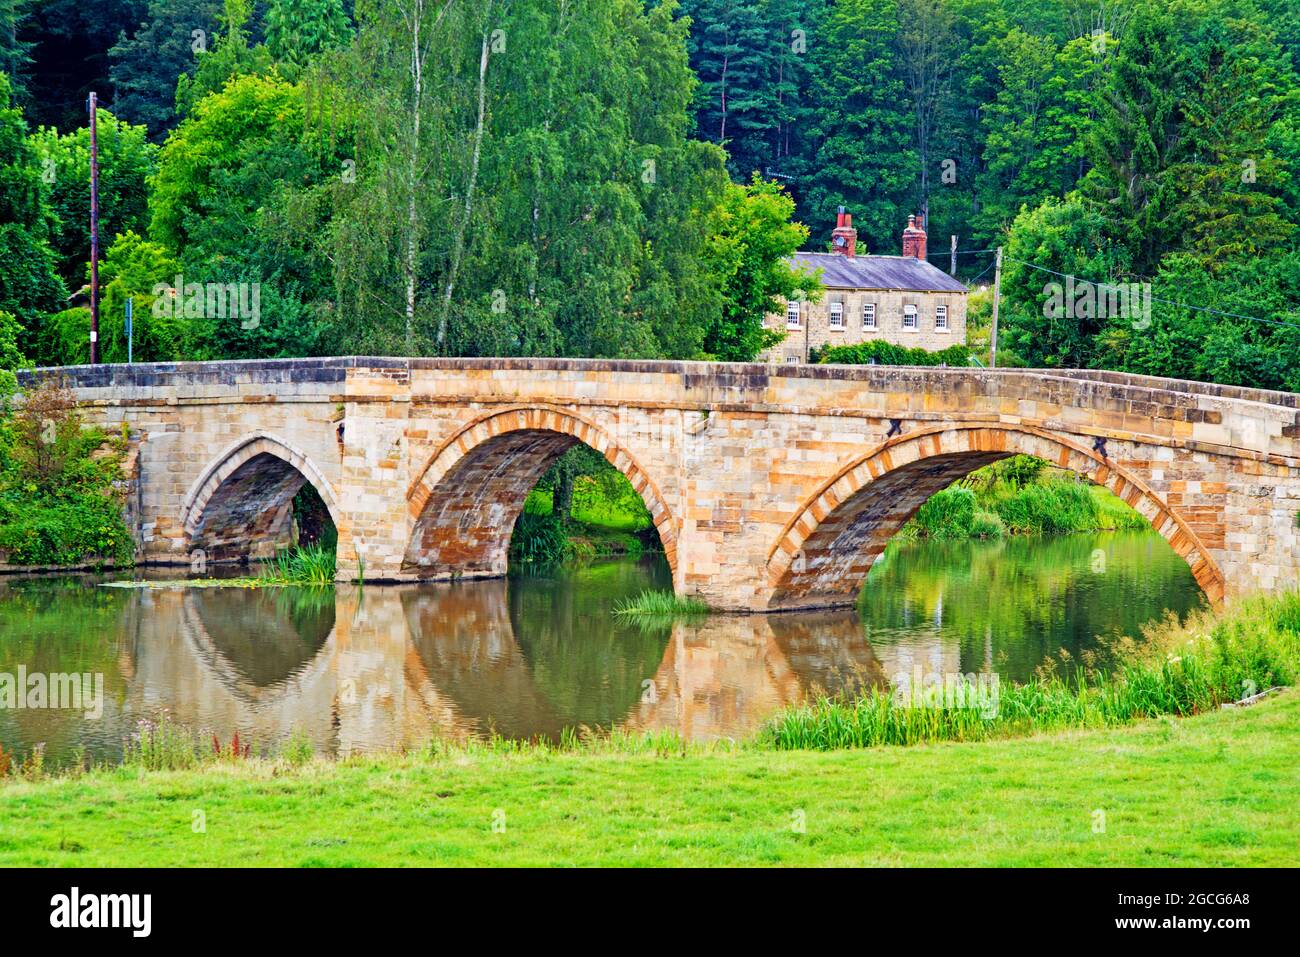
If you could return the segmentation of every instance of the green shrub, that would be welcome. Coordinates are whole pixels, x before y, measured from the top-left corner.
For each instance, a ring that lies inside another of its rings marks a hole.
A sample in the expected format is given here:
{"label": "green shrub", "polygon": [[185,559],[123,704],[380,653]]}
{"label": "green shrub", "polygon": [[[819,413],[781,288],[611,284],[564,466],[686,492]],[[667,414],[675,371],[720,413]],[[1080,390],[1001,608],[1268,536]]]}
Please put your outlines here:
{"label": "green shrub", "polygon": [[941,540],[970,538],[976,523],[976,496],[970,489],[959,487],[950,487],[936,493],[921,506],[913,520],[919,533],[928,537]]}
{"label": "green shrub", "polygon": [[964,367],[969,366],[971,353],[968,347],[958,344],[934,353],[924,349],[900,346],[881,340],[873,340],[859,344],[827,347],[810,351],[810,361],[825,364],[853,364],[864,365],[873,363],[883,365],[937,366],[942,365]]}
{"label": "green shrub", "polygon": [[509,555],[512,560],[535,565],[557,564],[573,557],[574,549],[561,522],[548,511],[544,515],[530,510],[526,501],[526,507],[516,522],[510,545]]}
{"label": "green shrub", "polygon": [[999,516],[995,513],[980,509],[975,513],[970,532],[971,538],[990,539],[1002,538],[1006,533],[1006,528]]}
{"label": "green shrub", "polygon": [[134,545],[122,516],[120,503],[116,499],[90,493],[73,497],[69,501],[39,502],[23,501],[21,497],[8,497],[0,506],[0,552],[6,553],[9,563],[21,565],[70,565],[101,558],[127,564],[133,556]]}
{"label": "green shrub", "polygon": [[99,428],[84,428],[72,394],[55,382],[48,381],[25,391],[21,407],[0,417],[0,551],[10,563],[33,565],[68,565],[103,559],[128,564],[134,556],[134,544],[124,519],[121,463],[126,447],[126,434],[111,436]]}
{"label": "green shrub", "polygon": [[1026,486],[1012,495],[994,501],[991,507],[1010,531],[1017,533],[1055,534],[1097,528],[1097,502],[1085,484],[1069,480],[1046,484],[1034,484]]}

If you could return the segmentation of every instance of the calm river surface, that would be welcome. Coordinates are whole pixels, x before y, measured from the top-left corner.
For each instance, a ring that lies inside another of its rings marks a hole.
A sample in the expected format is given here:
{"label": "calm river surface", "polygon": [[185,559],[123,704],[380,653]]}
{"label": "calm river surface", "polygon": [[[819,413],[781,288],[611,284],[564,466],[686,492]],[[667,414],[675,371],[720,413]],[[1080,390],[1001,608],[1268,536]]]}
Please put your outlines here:
{"label": "calm river surface", "polygon": [[1155,533],[1111,533],[984,543],[921,543],[900,548],[874,569],[857,612],[708,617],[697,622],[647,627],[621,622],[612,613],[618,599],[670,585],[663,559],[602,562],[553,577],[437,585],[323,589],[126,589],[94,586],[112,576],[0,580],[0,674],[102,673],[104,713],[96,719],[72,710],[0,707],[0,743],[12,754],[44,742],[48,762],[61,765],[79,747],[95,759],[114,759],[139,720],[160,714],[228,741],[233,731],[264,749],[298,731],[329,753],[416,746],[430,738],[496,732],[509,737],[558,736],[565,727],[673,729],[692,739],[746,736],[778,708],[812,693],[884,683],[904,671],[995,672],[1004,680],[1024,680],[1045,657],[1065,648],[1075,658],[1097,646],[1096,635],[1129,632],[1170,609],[1182,614],[1202,601],[1188,568]]}

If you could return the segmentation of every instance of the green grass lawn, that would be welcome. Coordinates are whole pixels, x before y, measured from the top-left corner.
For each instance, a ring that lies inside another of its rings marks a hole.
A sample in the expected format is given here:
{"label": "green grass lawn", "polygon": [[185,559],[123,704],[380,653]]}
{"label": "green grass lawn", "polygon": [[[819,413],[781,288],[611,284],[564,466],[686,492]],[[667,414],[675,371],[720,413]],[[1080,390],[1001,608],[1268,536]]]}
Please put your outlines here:
{"label": "green grass lawn", "polygon": [[[83,777],[0,783],[0,865],[1062,865],[1294,865],[1300,862],[1300,695],[1292,691],[1256,705],[1187,719],[1162,719],[1115,730],[1063,733],[1016,740],[821,753],[694,749],[685,756],[580,752],[501,754],[478,750],[427,758],[388,756],[290,766],[283,762],[236,763],[178,772],[98,771]],[[192,830],[196,810],[206,817],[206,833]],[[1104,833],[1095,833],[1096,811],[1104,812]],[[492,830],[497,811],[504,815],[504,832]]]}

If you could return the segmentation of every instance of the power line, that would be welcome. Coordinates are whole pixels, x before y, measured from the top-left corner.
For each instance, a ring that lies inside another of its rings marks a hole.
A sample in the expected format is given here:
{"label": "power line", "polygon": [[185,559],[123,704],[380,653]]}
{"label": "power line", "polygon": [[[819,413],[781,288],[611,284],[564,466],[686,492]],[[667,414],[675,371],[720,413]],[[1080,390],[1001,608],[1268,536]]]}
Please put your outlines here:
{"label": "power line", "polygon": [[967,283],[969,285],[973,285],[978,282],[980,278],[987,274],[989,270],[995,266],[995,262],[991,262],[981,273],[976,276]]}
{"label": "power line", "polygon": [[[1246,320],[1288,328],[1300,329],[1300,324],[1229,312],[1208,307],[1191,305],[1160,297],[1150,296],[1151,301],[1158,302],[1185,309],[1203,312],[1210,314]],[[1007,260],[1039,271],[1087,285],[1095,286],[1112,284],[1085,280],[1025,261],[1006,256]]]}

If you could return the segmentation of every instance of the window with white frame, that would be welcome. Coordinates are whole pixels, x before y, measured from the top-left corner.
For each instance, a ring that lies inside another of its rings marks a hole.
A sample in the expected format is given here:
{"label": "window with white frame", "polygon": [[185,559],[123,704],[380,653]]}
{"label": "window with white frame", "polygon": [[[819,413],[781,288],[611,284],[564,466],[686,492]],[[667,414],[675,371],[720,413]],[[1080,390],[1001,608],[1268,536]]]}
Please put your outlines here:
{"label": "window with white frame", "polygon": [[791,302],[787,304],[786,317],[787,329],[796,329],[800,327],[800,308],[798,302]]}
{"label": "window with white frame", "polygon": [[832,330],[844,330],[844,304],[841,302],[833,302],[830,304],[829,325]]}
{"label": "window with white frame", "polygon": [[903,331],[918,331],[918,310],[916,305],[904,305],[903,310]]}
{"label": "window with white frame", "polygon": [[865,303],[863,307],[863,329],[866,331],[877,331],[877,326],[876,303]]}
{"label": "window with white frame", "polygon": [[797,364],[801,361],[799,356],[788,356],[784,359],[786,364]]}
{"label": "window with white frame", "polygon": [[948,309],[947,305],[936,305],[935,328],[936,332],[946,332],[949,330],[948,319]]}

